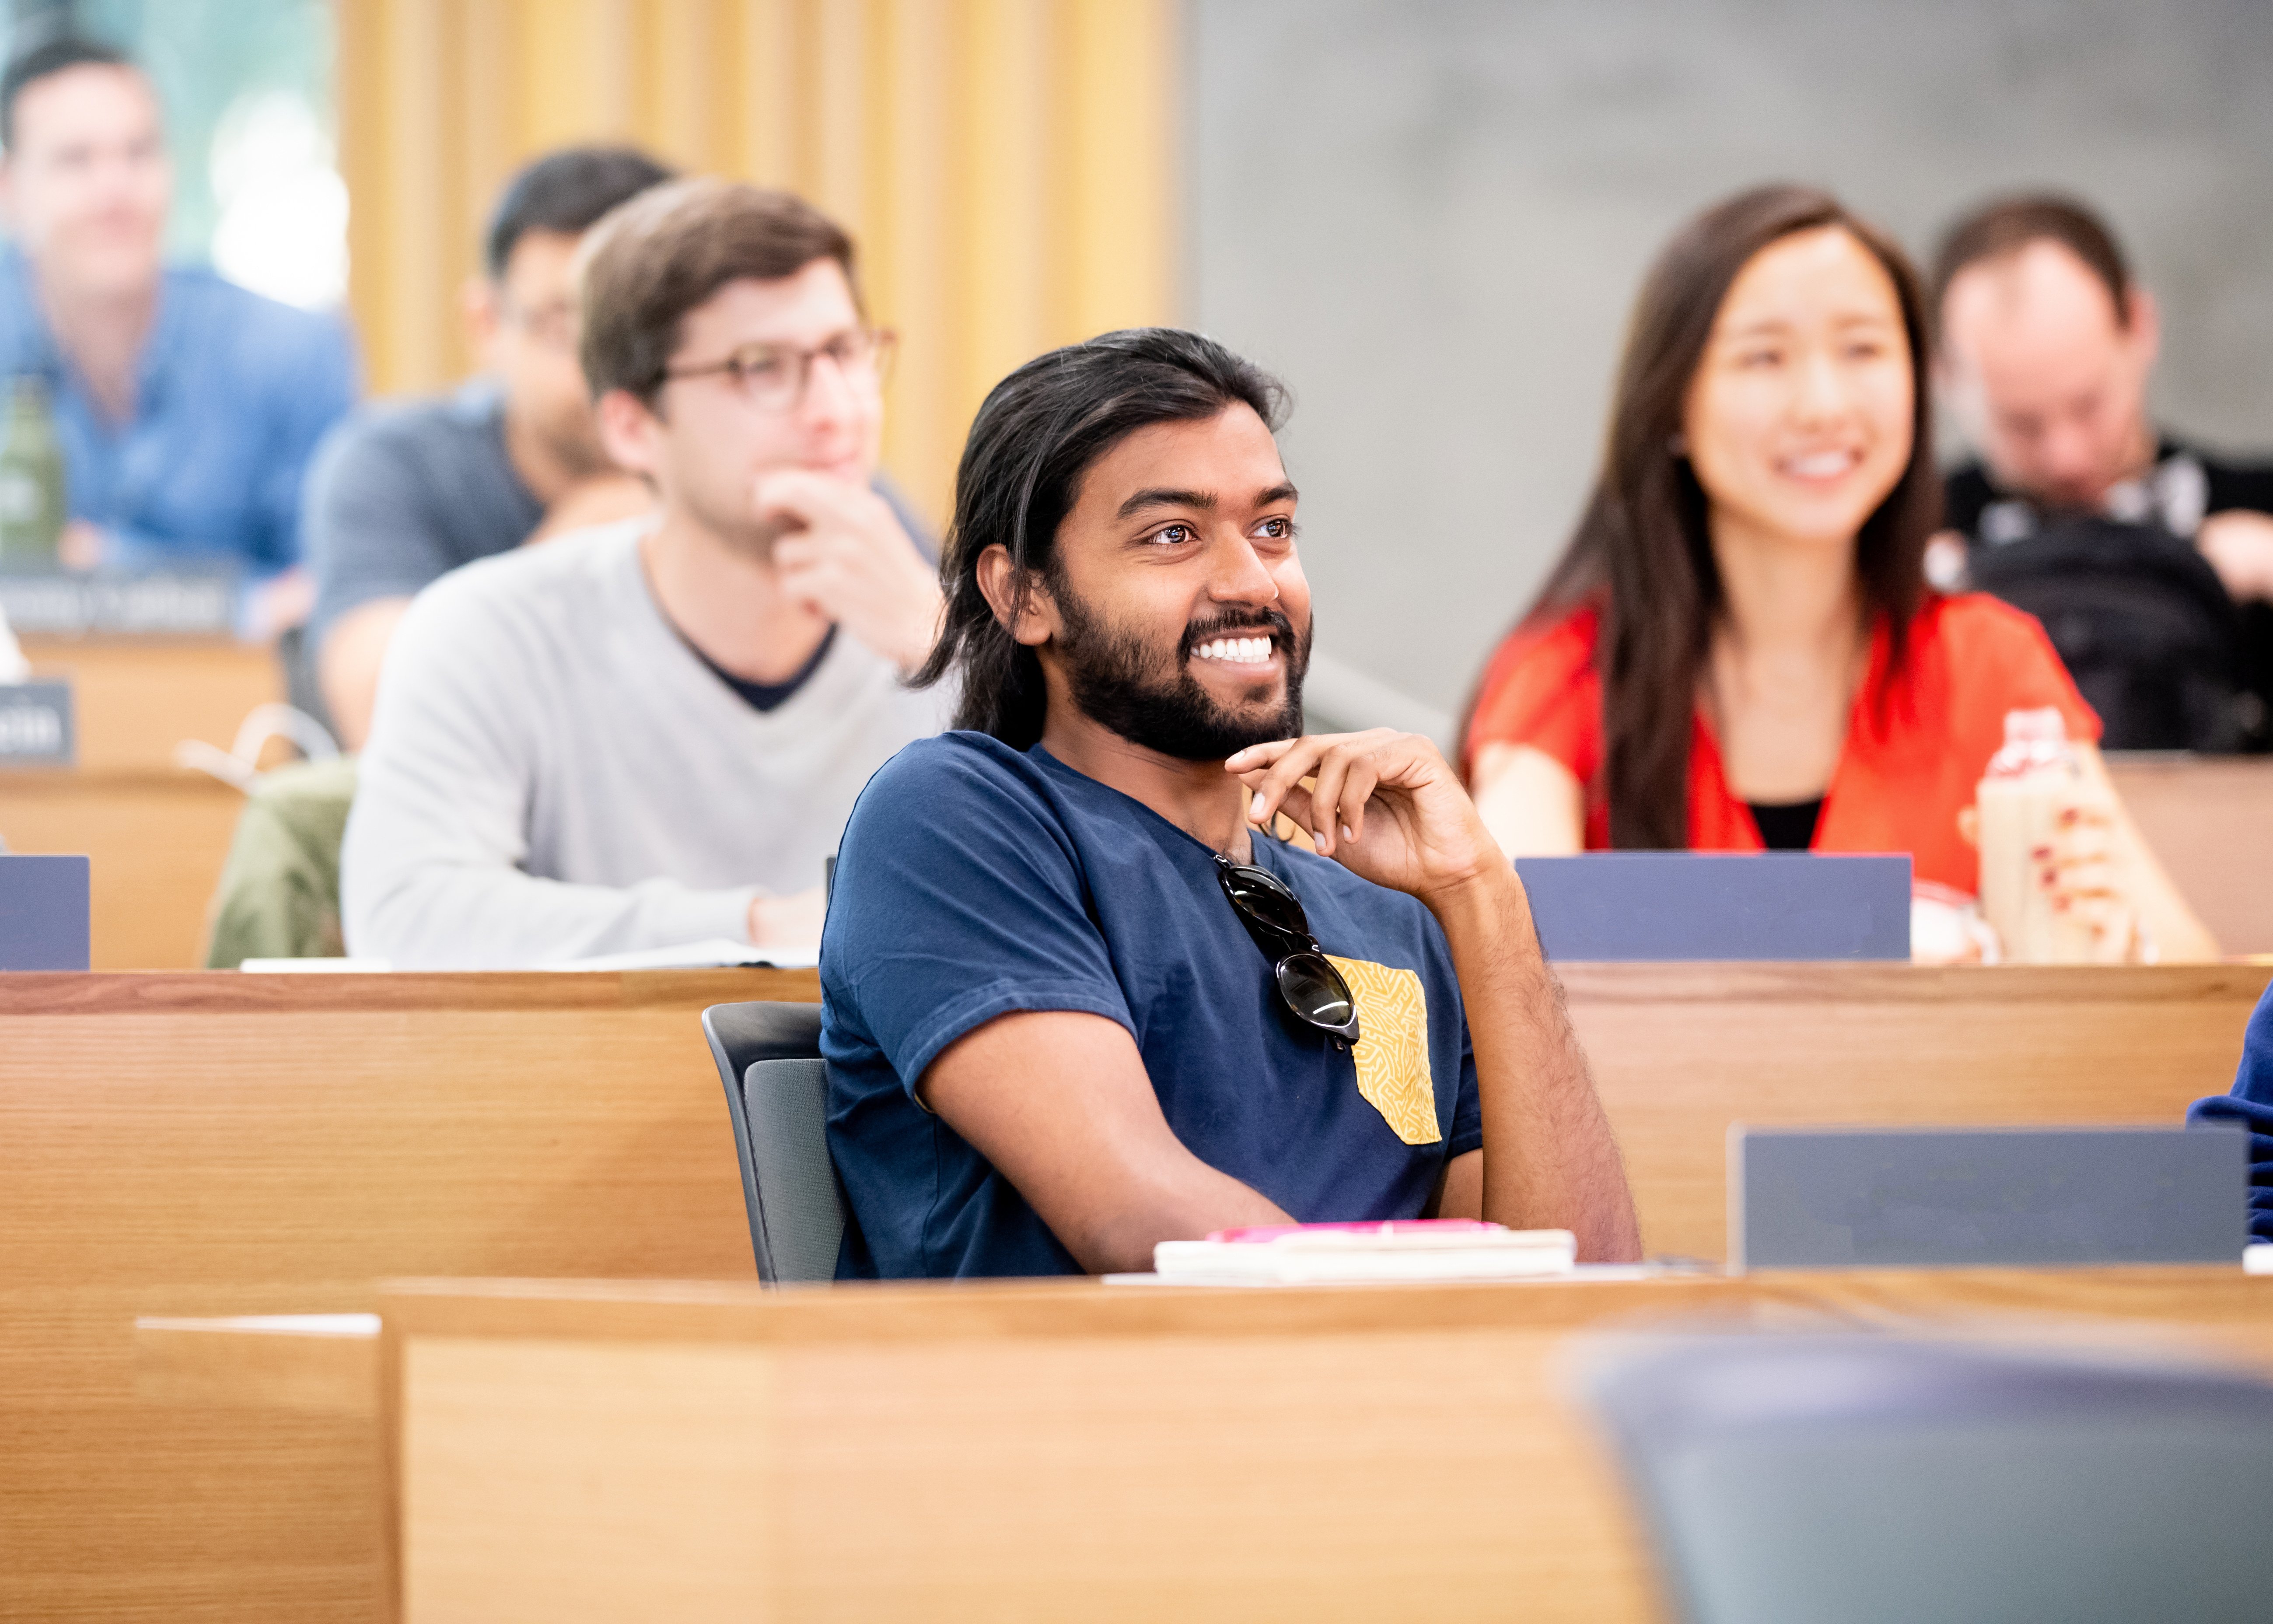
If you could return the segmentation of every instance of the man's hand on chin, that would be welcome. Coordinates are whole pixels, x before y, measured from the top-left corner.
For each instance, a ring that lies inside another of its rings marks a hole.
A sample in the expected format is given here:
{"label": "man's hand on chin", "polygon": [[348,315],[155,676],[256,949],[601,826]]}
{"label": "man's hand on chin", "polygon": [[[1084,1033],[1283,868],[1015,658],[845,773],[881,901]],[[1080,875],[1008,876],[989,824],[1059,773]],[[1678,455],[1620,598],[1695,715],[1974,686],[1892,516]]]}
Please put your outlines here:
{"label": "man's hand on chin", "polygon": [[758,485],[754,499],[760,520],[783,528],[773,547],[773,563],[784,590],[821,615],[843,626],[858,640],[911,673],[927,657],[936,636],[944,604],[936,573],[919,553],[886,500],[865,485],[801,469],[767,475]]}
{"label": "man's hand on chin", "polygon": [[1359,733],[1310,736],[1254,746],[1228,758],[1224,766],[1253,792],[1249,817],[1262,828],[1280,809],[1309,832],[1318,853],[1334,858],[1364,879],[1432,901],[1475,882],[1512,872],[1455,774],[1432,742],[1421,735],[1380,729]]}

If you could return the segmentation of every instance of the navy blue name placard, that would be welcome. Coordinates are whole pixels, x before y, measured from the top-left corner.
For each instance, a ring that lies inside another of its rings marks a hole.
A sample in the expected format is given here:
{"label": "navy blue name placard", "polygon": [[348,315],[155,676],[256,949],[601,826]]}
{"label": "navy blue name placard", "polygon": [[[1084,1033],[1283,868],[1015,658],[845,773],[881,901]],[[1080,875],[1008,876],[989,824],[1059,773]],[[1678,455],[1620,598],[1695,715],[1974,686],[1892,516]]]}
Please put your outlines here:
{"label": "navy blue name placard", "polygon": [[1908,855],[1606,852],[1564,857],[1527,857],[1516,860],[1545,954],[1551,960],[1906,960],[1909,956],[1911,861]]}
{"label": "navy blue name placard", "polygon": [[26,855],[0,853],[0,971],[87,971],[91,960],[89,858],[82,855]]}
{"label": "navy blue name placard", "polygon": [[0,684],[0,768],[70,767],[76,760],[76,733],[71,688],[67,682],[41,681],[21,684]]}

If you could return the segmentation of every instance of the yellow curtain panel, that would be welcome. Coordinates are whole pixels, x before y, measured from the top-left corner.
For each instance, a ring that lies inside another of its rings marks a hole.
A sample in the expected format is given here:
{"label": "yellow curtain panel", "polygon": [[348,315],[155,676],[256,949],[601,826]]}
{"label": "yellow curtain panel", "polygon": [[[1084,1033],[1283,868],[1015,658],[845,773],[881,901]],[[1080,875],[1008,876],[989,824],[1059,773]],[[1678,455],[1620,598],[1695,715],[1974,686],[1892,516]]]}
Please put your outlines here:
{"label": "yellow curtain panel", "polygon": [[468,369],[456,292],[477,264],[480,226],[498,187],[520,162],[564,143],[629,139],[678,166],[795,189],[847,225],[858,238],[871,311],[904,335],[889,400],[887,464],[924,513],[943,521],[963,436],[983,393],[1006,372],[1039,350],[1117,327],[1174,320],[1177,301],[1176,0],[339,0],[341,163],[350,191],[351,300],[375,393],[439,388]]}

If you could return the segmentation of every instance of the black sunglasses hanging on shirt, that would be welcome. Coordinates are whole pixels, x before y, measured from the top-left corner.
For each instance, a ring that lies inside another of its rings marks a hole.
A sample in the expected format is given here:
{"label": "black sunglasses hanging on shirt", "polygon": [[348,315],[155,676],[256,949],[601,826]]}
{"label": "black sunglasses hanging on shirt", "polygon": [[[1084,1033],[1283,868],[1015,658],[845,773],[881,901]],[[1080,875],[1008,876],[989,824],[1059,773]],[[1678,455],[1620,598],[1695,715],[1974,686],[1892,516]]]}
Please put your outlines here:
{"label": "black sunglasses hanging on shirt", "polygon": [[1219,853],[1215,859],[1219,883],[1250,936],[1273,964],[1279,994],[1290,1011],[1303,1023],[1351,1045],[1359,1041],[1360,1028],[1354,996],[1347,982],[1311,934],[1300,900],[1276,876],[1263,868],[1235,863]]}

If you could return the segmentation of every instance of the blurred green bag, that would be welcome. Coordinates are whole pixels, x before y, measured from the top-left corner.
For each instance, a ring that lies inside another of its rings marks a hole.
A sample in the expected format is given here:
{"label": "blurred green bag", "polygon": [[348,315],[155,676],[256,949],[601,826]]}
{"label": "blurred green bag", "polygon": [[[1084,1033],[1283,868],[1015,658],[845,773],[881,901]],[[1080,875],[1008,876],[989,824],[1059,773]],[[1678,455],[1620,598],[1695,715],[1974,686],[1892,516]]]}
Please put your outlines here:
{"label": "blurred green bag", "polygon": [[349,757],[289,765],[261,775],[250,787],[211,909],[206,968],[236,968],[244,959],[338,957],[344,952],[339,906],[339,857],[356,782],[356,763]]}

